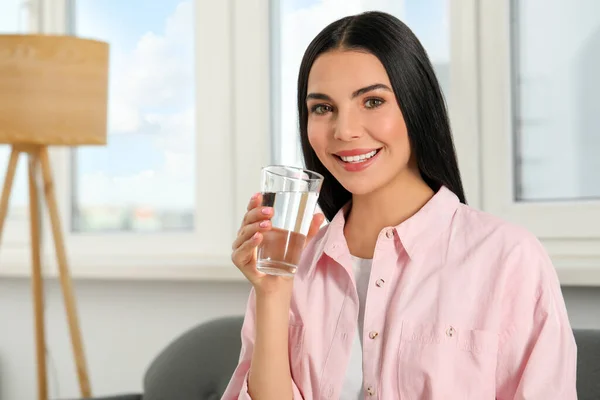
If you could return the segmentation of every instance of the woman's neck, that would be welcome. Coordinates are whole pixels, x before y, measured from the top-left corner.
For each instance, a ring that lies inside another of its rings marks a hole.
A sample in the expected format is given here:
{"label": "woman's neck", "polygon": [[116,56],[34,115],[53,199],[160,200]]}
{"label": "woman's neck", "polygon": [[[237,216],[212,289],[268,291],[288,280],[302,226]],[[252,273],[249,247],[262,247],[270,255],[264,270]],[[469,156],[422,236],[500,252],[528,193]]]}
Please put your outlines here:
{"label": "woman's neck", "polygon": [[418,175],[407,171],[403,176],[399,176],[397,180],[382,188],[366,195],[353,195],[351,207],[344,229],[345,236],[352,255],[363,258],[372,258],[378,234],[384,227],[399,225],[417,212],[432,198],[435,193]]}

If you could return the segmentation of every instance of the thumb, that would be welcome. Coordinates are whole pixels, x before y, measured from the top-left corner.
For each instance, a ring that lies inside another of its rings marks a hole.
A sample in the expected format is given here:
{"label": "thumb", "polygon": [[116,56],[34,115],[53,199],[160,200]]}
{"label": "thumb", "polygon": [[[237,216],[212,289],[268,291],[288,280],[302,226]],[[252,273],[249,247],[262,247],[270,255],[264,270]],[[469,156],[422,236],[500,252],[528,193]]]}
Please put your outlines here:
{"label": "thumb", "polygon": [[325,215],[321,213],[313,214],[313,218],[307,236],[307,243],[319,232],[320,228],[323,223],[325,219]]}

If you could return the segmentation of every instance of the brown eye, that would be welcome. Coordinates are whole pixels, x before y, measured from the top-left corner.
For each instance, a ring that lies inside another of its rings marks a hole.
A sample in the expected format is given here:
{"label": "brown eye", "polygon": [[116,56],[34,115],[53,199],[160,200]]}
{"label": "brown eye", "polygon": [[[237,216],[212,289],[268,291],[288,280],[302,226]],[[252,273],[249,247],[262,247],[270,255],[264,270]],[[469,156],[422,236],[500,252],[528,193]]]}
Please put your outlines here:
{"label": "brown eye", "polygon": [[381,99],[373,98],[369,98],[371,99],[367,99],[364,104],[365,108],[369,109],[373,109],[378,107],[382,105],[385,102]]}
{"label": "brown eye", "polygon": [[332,111],[332,110],[331,106],[324,104],[317,104],[311,107],[311,112],[318,115],[323,115],[327,113]]}

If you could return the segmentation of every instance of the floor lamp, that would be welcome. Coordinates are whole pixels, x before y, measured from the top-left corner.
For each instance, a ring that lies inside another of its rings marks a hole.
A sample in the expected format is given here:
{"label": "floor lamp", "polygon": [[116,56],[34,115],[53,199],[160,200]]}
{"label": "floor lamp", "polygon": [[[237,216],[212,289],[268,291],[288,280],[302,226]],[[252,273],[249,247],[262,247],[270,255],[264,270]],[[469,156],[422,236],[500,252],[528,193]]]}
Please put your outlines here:
{"label": "floor lamp", "polygon": [[107,43],[70,36],[48,35],[0,35],[0,144],[12,146],[0,201],[0,242],[8,210],[9,200],[19,156],[25,153],[28,157],[28,172],[33,300],[35,323],[35,338],[37,366],[38,400],[48,400],[47,384],[43,282],[41,263],[40,218],[38,181],[43,182],[42,189],[48,211],[57,260],[59,275],[74,358],[80,388],[82,397],[91,397],[91,392],[72,284],[68,265],[47,146],[105,145],[107,125],[108,53],[109,48]]}

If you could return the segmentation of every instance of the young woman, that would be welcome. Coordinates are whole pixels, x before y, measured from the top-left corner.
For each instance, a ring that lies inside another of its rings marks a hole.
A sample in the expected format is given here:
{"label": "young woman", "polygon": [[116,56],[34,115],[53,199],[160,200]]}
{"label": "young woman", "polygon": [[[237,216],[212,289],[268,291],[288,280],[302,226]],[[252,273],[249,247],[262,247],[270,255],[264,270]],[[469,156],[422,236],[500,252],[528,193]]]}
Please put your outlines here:
{"label": "young woman", "polygon": [[326,27],[310,44],[303,59],[298,79],[298,103],[301,140],[306,167],[325,176],[319,204],[330,223],[319,231],[324,216],[314,218],[309,240],[294,280],[264,275],[256,271],[255,249],[270,226],[271,209],[261,207],[261,194],[253,195],[233,249],[232,260],[253,285],[243,326],[241,359],[223,399],[488,399],[575,399],[576,346],[554,268],[538,240],[523,229],[466,206],[444,100],[425,50],[411,31],[401,21],[385,13],[371,12],[341,19]]}

